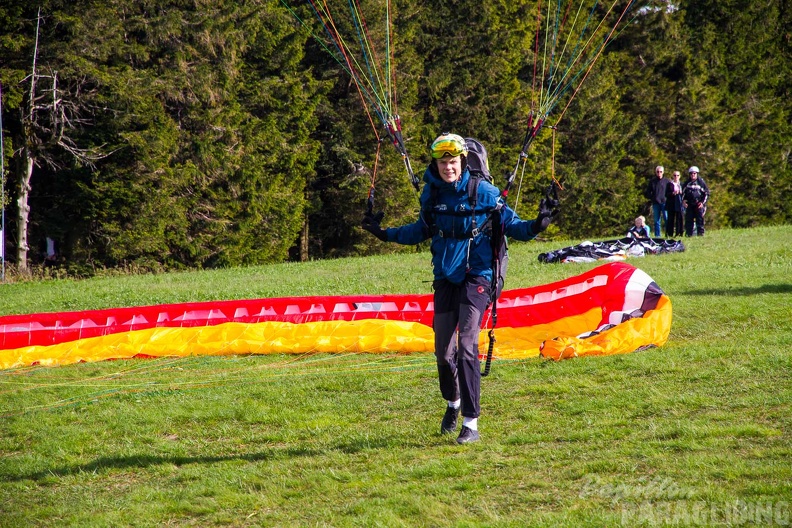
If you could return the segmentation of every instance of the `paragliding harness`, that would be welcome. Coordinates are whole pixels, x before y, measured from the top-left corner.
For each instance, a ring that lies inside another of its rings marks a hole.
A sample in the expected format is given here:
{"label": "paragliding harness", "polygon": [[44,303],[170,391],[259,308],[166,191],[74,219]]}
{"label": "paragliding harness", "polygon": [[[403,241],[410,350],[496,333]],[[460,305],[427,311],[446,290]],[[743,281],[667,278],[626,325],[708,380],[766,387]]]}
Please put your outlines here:
{"label": "paragliding harness", "polygon": [[470,205],[471,223],[471,231],[460,235],[445,234],[436,227],[434,208],[438,203],[438,190],[435,186],[430,188],[430,197],[424,217],[430,222],[429,229],[432,236],[437,235],[462,239],[475,239],[481,232],[489,236],[492,250],[492,264],[493,274],[490,300],[492,319],[492,324],[488,334],[489,344],[485,366],[482,377],[489,374],[495,341],[494,329],[497,323],[497,301],[502,291],[508,266],[508,248],[501,216],[501,204],[487,214],[487,218],[481,226],[477,226],[476,215],[476,210],[479,185],[483,179],[492,184],[492,177],[489,171],[488,162],[488,157],[485,147],[477,140],[473,138],[465,138],[466,145],[468,150],[467,161],[467,167],[470,173],[467,189],[468,201]]}

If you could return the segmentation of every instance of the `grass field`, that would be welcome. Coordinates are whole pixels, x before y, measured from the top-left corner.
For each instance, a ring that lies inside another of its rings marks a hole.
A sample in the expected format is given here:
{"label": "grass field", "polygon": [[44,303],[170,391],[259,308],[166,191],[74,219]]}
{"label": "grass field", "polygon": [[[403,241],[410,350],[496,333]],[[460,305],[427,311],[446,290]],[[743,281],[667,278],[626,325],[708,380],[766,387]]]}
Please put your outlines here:
{"label": "grass field", "polygon": [[[439,397],[433,356],[346,355],[207,357],[114,361],[53,368],[30,367],[0,372],[0,526],[521,526],[789,525],[792,518],[792,225],[744,230],[723,230],[685,241],[687,252],[629,260],[652,276],[673,301],[674,323],[666,346],[628,355],[552,362],[538,359],[494,362],[491,375],[482,382],[481,442],[462,447],[438,431],[445,403]],[[0,284],[2,314],[285,295],[430,292],[427,253],[202,272]],[[577,242],[513,244],[507,289],[545,283],[583,272],[595,265],[548,265],[537,262],[537,253]]]}

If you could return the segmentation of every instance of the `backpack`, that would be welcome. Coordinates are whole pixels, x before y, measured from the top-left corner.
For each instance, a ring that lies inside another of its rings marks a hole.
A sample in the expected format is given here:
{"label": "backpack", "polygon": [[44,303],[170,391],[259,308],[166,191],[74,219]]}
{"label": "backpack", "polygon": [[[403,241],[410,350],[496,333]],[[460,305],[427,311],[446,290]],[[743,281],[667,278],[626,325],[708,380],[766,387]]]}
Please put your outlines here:
{"label": "backpack", "polygon": [[472,175],[478,175],[478,177],[482,177],[492,184],[492,177],[489,171],[488,162],[488,155],[485,147],[477,140],[473,138],[465,138],[466,145],[468,150],[467,162],[467,166]]}
{"label": "backpack", "polygon": [[[502,291],[508,266],[508,246],[504,235],[500,209],[496,209],[491,214],[485,225],[488,221],[492,227],[491,238],[493,254],[493,278],[497,288],[493,293],[492,302],[495,303]],[[471,176],[468,186],[468,197],[472,211],[476,208],[478,186],[482,179],[493,184],[492,176],[489,170],[487,151],[483,144],[474,138],[465,138],[466,145],[468,150],[467,163]],[[472,227],[476,227],[475,218]]]}

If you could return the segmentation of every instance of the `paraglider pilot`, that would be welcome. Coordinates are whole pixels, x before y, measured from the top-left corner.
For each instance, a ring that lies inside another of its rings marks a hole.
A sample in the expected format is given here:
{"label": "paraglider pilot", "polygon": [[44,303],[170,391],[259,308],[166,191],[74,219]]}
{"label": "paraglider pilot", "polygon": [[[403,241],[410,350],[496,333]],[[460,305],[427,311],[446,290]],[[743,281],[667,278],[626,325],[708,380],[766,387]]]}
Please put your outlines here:
{"label": "paraglider pilot", "polygon": [[694,226],[695,223],[697,236],[703,236],[705,231],[704,226],[704,216],[706,209],[706,205],[710,192],[708,186],[699,175],[699,168],[696,166],[692,166],[688,169],[689,177],[682,190],[683,202],[685,206],[685,234],[689,237],[693,236]]}
{"label": "paraglider pilot", "polygon": [[541,200],[536,220],[523,220],[502,200],[500,190],[483,178],[477,186],[475,211],[471,212],[468,184],[472,174],[467,166],[468,150],[465,140],[460,135],[444,133],[431,144],[431,162],[423,175],[424,185],[420,198],[421,211],[416,222],[398,227],[383,229],[380,224],[384,214],[367,212],[361,226],[383,241],[414,245],[430,238],[433,269],[435,352],[442,396],[448,402],[441,424],[441,434],[455,434],[460,410],[463,418],[462,428],[456,441],[460,444],[479,441],[478,419],[480,412],[480,386],[481,376],[478,343],[482,318],[492,298],[494,260],[489,231],[483,228],[494,211],[499,211],[505,235],[521,241],[531,240],[548,227],[555,213],[547,199]]}

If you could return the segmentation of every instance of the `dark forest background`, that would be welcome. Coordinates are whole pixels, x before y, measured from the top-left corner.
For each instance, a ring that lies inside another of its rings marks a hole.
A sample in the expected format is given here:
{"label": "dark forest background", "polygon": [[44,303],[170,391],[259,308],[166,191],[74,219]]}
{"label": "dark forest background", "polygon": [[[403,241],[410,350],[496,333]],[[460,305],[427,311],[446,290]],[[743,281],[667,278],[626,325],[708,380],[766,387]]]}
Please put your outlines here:
{"label": "dark forest background", "polygon": [[[20,202],[28,163],[33,162],[29,185],[28,263],[42,263],[46,236],[58,241],[61,266],[80,275],[97,268],[133,267],[153,270],[220,267],[414,250],[380,243],[359,228],[377,149],[375,136],[351,80],[278,0],[98,0],[5,0],[0,7],[0,81],[2,88],[7,260],[16,261],[20,242]],[[546,128],[532,147],[519,194],[513,189],[509,203],[529,219],[553,171],[564,185],[561,214],[546,236],[579,238],[621,236],[637,214],[648,212],[643,190],[657,163],[681,172],[696,164],[713,192],[707,217],[709,227],[745,227],[792,222],[792,9],[788,1],[694,0],[644,3],[605,52],[564,115],[555,136]],[[530,104],[535,1],[513,0],[393,0],[393,50],[404,135],[416,172],[422,174],[430,141],[444,130],[479,138],[488,146],[497,185],[517,161]],[[417,198],[395,149],[383,143],[377,171],[376,206],[386,212],[384,225],[396,225],[416,218]],[[35,102],[30,93],[39,12]],[[381,39],[385,20],[371,23],[372,40]]]}

